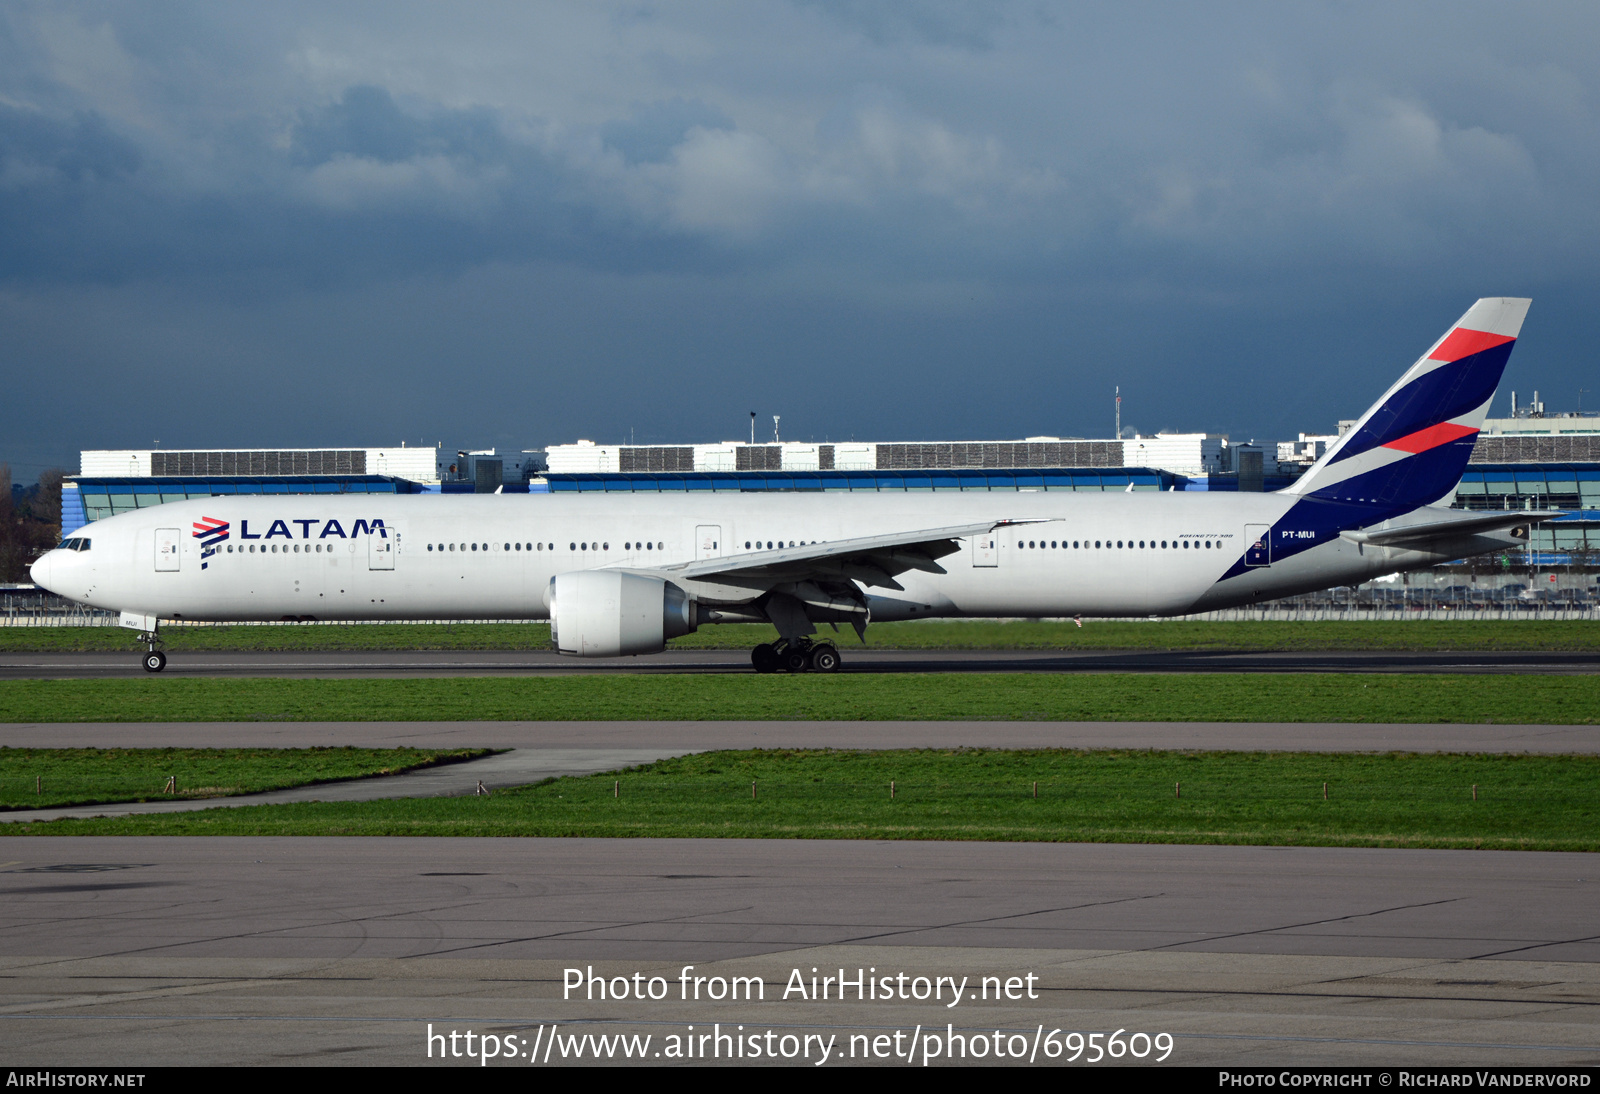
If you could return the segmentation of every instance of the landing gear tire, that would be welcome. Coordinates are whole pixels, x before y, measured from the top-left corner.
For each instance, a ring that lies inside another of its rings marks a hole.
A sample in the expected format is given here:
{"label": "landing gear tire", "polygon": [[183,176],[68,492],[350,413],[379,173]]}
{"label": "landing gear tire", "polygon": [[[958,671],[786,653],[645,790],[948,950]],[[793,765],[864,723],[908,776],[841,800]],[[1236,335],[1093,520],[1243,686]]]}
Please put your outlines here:
{"label": "landing gear tire", "polygon": [[808,657],[808,666],[810,671],[822,673],[830,673],[838,671],[841,661],[840,656],[836,648],[830,644],[822,643],[812,647]]}
{"label": "landing gear tire", "polygon": [[771,673],[777,671],[782,666],[779,658],[773,646],[768,643],[756,646],[752,652],[752,663],[757,673]]}
{"label": "landing gear tire", "polygon": [[791,673],[801,673],[807,671],[809,664],[809,650],[791,645],[782,655],[784,668]]}
{"label": "landing gear tire", "polygon": [[142,663],[145,671],[152,673],[160,673],[164,668],[167,661],[166,655],[161,651],[150,651],[144,655]]}

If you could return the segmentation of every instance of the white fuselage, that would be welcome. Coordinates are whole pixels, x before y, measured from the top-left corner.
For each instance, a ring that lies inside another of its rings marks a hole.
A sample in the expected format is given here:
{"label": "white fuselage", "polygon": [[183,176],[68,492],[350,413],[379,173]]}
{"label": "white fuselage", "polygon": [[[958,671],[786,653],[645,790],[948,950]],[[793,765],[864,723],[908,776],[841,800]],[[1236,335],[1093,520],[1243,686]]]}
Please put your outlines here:
{"label": "white fuselage", "polygon": [[[1242,558],[1247,542],[1284,518],[1296,499],[1281,494],[877,492],[871,493],[418,495],[295,495],[226,497],[162,505],[101,520],[74,534],[91,542],[89,550],[49,552],[35,567],[36,580],[56,593],[92,606],[153,617],[203,621],[322,619],[538,618],[548,616],[547,587],[557,573],[601,568],[660,570],[677,563],[803,544],[989,521],[1043,519],[994,531],[992,547],[975,536],[938,561],[947,574],[914,571],[898,575],[904,590],[866,588],[872,620],[933,617],[1167,615],[1255,602],[1439,561],[1439,556],[1334,540],[1235,576],[1219,587],[1218,580]],[[205,546],[194,530],[207,522],[226,523],[226,537]]]}

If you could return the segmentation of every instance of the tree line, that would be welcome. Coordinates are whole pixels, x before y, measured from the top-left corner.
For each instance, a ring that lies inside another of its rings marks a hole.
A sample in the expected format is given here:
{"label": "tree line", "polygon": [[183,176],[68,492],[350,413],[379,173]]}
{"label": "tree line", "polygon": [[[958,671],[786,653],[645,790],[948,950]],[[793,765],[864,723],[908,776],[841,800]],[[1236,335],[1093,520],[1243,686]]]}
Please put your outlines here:
{"label": "tree line", "polygon": [[62,483],[65,473],[59,469],[45,470],[33,486],[21,487],[13,484],[9,465],[0,464],[0,583],[26,583],[32,581],[27,569],[38,556],[58,543],[61,529],[61,505]]}

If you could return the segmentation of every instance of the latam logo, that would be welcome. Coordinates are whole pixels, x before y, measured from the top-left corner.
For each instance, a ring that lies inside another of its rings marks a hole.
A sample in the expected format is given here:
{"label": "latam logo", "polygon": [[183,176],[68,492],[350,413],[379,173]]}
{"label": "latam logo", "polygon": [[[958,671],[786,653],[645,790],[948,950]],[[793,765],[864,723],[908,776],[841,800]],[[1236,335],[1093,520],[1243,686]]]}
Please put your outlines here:
{"label": "latam logo", "polygon": [[[239,536],[240,540],[270,540],[275,538],[307,540],[337,538],[344,539],[362,535],[376,535],[383,539],[389,539],[383,519],[365,520],[355,520],[348,534],[336,518],[324,521],[317,519],[295,519],[286,521],[279,519],[272,522],[265,533],[251,533],[248,520],[241,520]],[[298,537],[290,530],[289,525],[298,525],[300,530]],[[319,532],[314,533],[311,526],[322,525]]]}
{"label": "latam logo", "polygon": [[[283,520],[272,520],[265,533],[250,531],[249,520],[241,520],[238,535],[239,540],[301,540],[348,539],[363,535],[376,536],[387,541],[389,536],[383,519],[355,520],[347,532],[339,520],[303,519]],[[207,569],[209,557],[217,553],[222,543],[230,538],[231,523],[209,516],[193,523],[193,537],[201,542],[202,553],[201,569]],[[298,535],[291,529],[290,525],[299,527]]]}
{"label": "latam logo", "polygon": [[218,546],[229,538],[230,523],[216,518],[202,517],[202,519],[193,523],[193,537],[201,541],[201,568],[205,570],[208,566],[208,559],[217,552]]}

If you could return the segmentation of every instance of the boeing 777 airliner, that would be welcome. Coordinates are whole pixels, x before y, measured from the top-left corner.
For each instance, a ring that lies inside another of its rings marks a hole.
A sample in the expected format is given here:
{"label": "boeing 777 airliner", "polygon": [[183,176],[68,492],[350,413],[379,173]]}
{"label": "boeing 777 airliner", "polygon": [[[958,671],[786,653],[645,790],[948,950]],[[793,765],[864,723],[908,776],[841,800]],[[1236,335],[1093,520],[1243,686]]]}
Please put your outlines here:
{"label": "boeing 777 airliner", "polygon": [[552,641],[561,653],[599,657],[658,652],[669,639],[715,622],[771,622],[779,638],[752,651],[757,670],[834,671],[841,660],[834,644],[813,639],[817,623],[849,623],[863,636],[868,622],[936,617],[1177,615],[1256,603],[1518,545],[1545,512],[1464,512],[1444,507],[1458,484],[1531,301],[1488,297],[1477,302],[1292,487],[1273,493],[1066,493],[1060,492],[456,495],[220,496],[123,513],[83,528],[31,567],[36,584],[86,605],[120,612],[122,625],[141,632],[147,671],[163,669],[157,621],[550,618]]}

